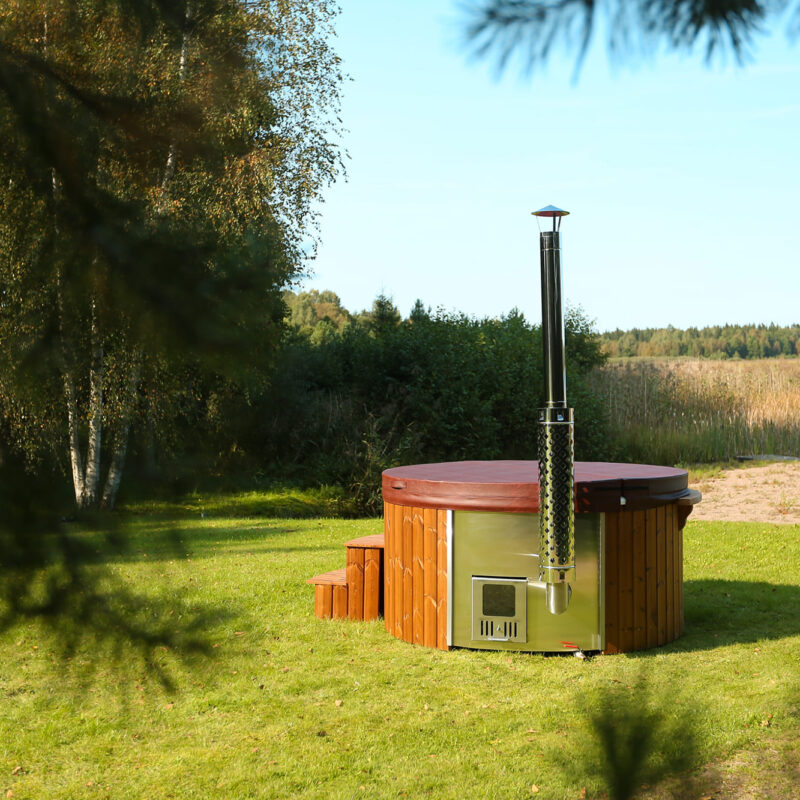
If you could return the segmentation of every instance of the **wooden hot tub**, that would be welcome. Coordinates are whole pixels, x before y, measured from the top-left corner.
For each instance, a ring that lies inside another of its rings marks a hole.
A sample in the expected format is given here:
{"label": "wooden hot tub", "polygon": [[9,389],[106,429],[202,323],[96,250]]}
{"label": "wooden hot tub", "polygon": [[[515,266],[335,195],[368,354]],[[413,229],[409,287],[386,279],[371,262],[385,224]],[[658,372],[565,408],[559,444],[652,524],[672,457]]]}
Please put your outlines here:
{"label": "wooden hot tub", "polygon": [[[574,463],[576,527],[584,514],[601,522],[599,609],[600,640],[603,652],[614,653],[645,649],[669,643],[681,635],[683,628],[682,528],[701,493],[689,489],[686,470],[648,465],[588,462]],[[453,526],[454,512],[471,511],[524,515],[538,514],[538,465],[536,461],[491,461],[410,465],[383,472],[385,540],[384,569],[384,610],[386,630],[400,640],[447,650],[453,643],[453,609],[447,606],[453,591],[453,574],[447,574],[459,528]],[[533,527],[529,538],[534,548],[539,536]],[[562,642],[565,649],[576,646]]]}

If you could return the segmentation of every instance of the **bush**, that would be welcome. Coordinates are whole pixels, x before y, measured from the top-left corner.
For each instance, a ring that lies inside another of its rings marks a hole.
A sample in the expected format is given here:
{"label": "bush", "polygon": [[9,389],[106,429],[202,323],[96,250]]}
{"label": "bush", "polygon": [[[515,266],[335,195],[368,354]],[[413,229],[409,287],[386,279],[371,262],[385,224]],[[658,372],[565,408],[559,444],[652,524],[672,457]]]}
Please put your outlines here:
{"label": "bush", "polygon": [[[348,488],[363,511],[377,513],[380,507],[380,472],[401,464],[441,461],[536,458],[537,414],[543,395],[541,331],[516,311],[500,319],[478,319],[440,311],[432,315],[415,313],[411,320],[382,325],[354,324],[322,337],[295,334],[285,343],[270,390],[255,402],[256,424],[244,449],[260,453],[274,475],[316,484],[339,484]],[[586,384],[585,373],[604,360],[591,325],[579,310],[567,313],[568,398],[576,411],[576,458],[586,460],[610,457],[604,449],[606,422],[603,411]]]}

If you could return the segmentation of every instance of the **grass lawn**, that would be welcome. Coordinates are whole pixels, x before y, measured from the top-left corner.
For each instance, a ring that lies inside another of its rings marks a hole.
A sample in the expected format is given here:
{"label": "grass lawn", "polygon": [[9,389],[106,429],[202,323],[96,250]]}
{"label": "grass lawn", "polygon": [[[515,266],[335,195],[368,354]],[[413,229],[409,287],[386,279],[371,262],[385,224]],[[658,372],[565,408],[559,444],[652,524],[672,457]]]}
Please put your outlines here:
{"label": "grass lawn", "polygon": [[[51,634],[35,623],[20,624],[0,640],[0,797],[27,798],[416,798],[574,798],[603,796],[588,716],[605,701],[623,721],[638,709],[656,711],[662,722],[654,743],[654,765],[666,764],[689,748],[690,772],[643,791],[642,796],[782,797],[798,796],[797,751],[800,741],[800,526],[689,522],[685,532],[685,635],[669,646],[639,654],[578,658],[466,651],[440,652],[412,646],[387,636],[382,624],[317,620],[313,615],[313,590],[304,580],[316,573],[344,565],[344,540],[383,530],[380,520],[225,518],[197,514],[131,513],[124,517],[133,542],[130,556],[108,564],[108,568],[154,598],[168,601],[168,613],[180,617],[196,607],[211,609],[210,654],[185,663],[176,652],[157,649],[152,658],[173,676],[172,691],[130,651],[116,658],[90,639],[65,663]],[[177,532],[186,553],[170,547],[168,534]]]}

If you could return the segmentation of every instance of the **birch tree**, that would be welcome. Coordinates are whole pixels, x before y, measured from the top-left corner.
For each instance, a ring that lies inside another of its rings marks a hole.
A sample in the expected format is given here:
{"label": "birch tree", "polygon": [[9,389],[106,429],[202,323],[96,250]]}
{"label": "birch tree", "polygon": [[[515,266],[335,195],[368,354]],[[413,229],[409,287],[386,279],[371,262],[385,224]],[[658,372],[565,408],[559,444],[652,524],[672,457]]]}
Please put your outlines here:
{"label": "birch tree", "polygon": [[277,341],[284,309],[280,291],[302,268],[315,234],[314,202],[340,171],[338,101],[341,76],[338,60],[328,44],[336,8],[325,1],[166,0],[141,3],[107,0],[28,0],[6,4],[0,15],[0,407],[16,442],[31,454],[65,449],[77,507],[113,507],[123,472],[131,429],[169,372],[188,362],[234,374],[249,369],[255,356],[266,357]]}

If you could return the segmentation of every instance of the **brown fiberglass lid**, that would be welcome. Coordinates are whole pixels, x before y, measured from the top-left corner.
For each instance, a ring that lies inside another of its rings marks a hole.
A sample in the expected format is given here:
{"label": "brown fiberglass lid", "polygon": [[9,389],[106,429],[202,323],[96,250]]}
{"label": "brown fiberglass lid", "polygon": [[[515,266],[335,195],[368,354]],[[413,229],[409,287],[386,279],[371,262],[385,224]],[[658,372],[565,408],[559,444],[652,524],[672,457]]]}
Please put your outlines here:
{"label": "brown fiberglass lid", "polygon": [[[538,461],[464,461],[403,466],[384,471],[382,484],[384,502],[400,505],[434,508],[538,513]],[[687,471],[675,468],[649,465],[597,462],[575,462],[576,512],[635,510],[654,507],[689,496]]]}

